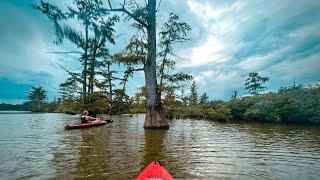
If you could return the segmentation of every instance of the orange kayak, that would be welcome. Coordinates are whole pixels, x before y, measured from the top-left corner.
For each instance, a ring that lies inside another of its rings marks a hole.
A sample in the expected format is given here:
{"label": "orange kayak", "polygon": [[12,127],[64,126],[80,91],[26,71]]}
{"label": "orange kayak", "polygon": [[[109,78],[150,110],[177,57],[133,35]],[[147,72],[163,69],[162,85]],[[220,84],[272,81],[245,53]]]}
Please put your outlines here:
{"label": "orange kayak", "polygon": [[135,179],[138,180],[174,180],[174,179],[167,171],[162,165],[159,161],[155,161],[151,163],[139,174],[139,176]]}

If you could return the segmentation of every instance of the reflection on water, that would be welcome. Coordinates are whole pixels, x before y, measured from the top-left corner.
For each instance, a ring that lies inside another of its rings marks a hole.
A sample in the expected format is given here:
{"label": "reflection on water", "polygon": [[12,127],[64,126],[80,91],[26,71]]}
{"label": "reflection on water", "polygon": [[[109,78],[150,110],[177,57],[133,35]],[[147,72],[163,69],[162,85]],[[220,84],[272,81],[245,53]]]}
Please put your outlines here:
{"label": "reflection on water", "polygon": [[0,114],[0,179],[105,179],[134,179],[151,161],[160,160],[175,179],[316,179],[320,177],[320,127],[289,125],[257,124],[227,124],[201,120],[180,119],[170,121],[170,129],[166,131],[161,130],[157,131],[143,130],[144,115],[125,116],[113,116],[114,123],[108,125],[85,129],[69,130],[64,130],[63,125],[71,123],[76,123],[80,120],[76,116],[60,114]]}

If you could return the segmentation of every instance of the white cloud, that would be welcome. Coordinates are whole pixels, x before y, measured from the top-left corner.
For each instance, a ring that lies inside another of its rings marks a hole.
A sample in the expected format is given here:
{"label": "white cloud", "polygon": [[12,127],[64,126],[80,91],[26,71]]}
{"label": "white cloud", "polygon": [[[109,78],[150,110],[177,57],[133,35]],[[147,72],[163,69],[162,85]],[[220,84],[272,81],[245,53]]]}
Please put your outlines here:
{"label": "white cloud", "polygon": [[[293,80],[293,74],[300,79],[315,79],[314,76],[319,75],[319,66],[315,65],[316,61],[315,55],[320,51],[320,24],[315,22],[320,19],[320,14],[318,10],[320,7],[319,1],[306,2],[301,0],[295,1],[290,0],[280,1],[222,1],[204,1],[188,0],[187,4],[194,16],[194,19],[200,19],[202,24],[206,29],[201,38],[195,45],[180,51],[179,53],[182,57],[186,56],[189,58],[183,63],[178,64],[178,69],[185,69],[191,71],[200,87],[204,89],[212,89],[209,95],[226,97],[225,91],[239,90],[243,90],[243,85],[245,78],[249,72],[256,71],[264,75],[271,77],[270,85],[270,89],[277,89],[281,86],[285,85],[281,78],[289,79]],[[302,67],[295,72],[300,65]],[[210,86],[215,86],[215,88],[210,88]],[[282,77],[275,77],[278,75]]]}
{"label": "white cloud", "polygon": [[194,74],[194,78],[198,86],[199,90],[199,94],[201,94],[205,93],[209,94],[212,99],[223,99],[231,97],[232,91],[237,90],[238,92],[242,90],[243,89],[239,88],[239,84],[243,85],[244,80],[244,76],[243,78],[238,72],[234,71],[228,71],[228,72],[216,70],[209,70],[207,71],[206,71]]}
{"label": "white cloud", "polygon": [[190,57],[190,62],[186,62],[188,63],[183,65],[184,66],[192,66],[194,67],[206,65],[213,62],[218,63],[226,61],[228,58],[222,51],[224,48],[221,42],[220,42],[215,38],[211,36],[204,44],[198,47],[193,48]]}
{"label": "white cloud", "polygon": [[224,16],[232,11],[239,9],[240,3],[236,2],[231,4],[231,6],[226,5],[224,6],[219,6],[218,2],[217,4],[216,2],[217,6],[211,4],[207,1],[205,2],[201,2],[194,0],[188,0],[187,3],[191,11],[198,15],[202,20],[202,21],[208,29],[209,28],[211,27],[210,25],[212,22],[213,21]]}
{"label": "white cloud", "polygon": [[316,81],[320,80],[320,77],[317,77],[318,72],[319,74],[320,66],[320,62],[319,58],[320,56],[320,52],[319,52],[304,58],[298,59],[292,61],[288,60],[283,61],[280,63],[269,67],[267,70],[272,77],[270,77],[275,79],[277,78],[284,82],[287,81],[291,81],[298,78],[301,82],[302,81],[304,80],[299,78],[301,77],[305,76],[309,78],[316,76],[314,77]]}

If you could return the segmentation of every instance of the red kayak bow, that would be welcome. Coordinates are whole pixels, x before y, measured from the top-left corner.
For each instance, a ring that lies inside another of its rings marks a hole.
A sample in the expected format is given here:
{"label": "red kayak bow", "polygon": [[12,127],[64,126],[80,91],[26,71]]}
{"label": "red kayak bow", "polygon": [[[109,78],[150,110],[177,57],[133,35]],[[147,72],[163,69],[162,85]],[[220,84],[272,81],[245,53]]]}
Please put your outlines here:
{"label": "red kayak bow", "polygon": [[159,161],[155,161],[151,163],[139,174],[139,176],[135,179],[138,180],[174,180],[174,179],[166,170]]}

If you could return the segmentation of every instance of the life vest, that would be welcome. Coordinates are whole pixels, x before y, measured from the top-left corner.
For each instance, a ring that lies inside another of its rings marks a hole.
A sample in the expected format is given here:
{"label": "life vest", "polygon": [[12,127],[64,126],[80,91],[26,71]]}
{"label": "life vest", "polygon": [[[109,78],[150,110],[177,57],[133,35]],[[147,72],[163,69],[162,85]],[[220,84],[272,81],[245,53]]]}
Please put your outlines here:
{"label": "life vest", "polygon": [[89,121],[83,116],[81,116],[81,123],[88,123]]}

